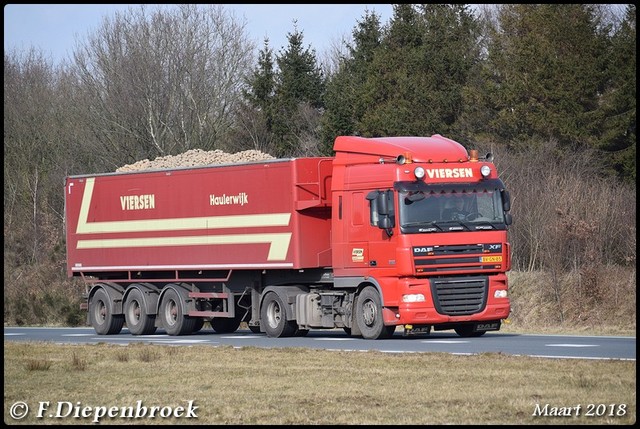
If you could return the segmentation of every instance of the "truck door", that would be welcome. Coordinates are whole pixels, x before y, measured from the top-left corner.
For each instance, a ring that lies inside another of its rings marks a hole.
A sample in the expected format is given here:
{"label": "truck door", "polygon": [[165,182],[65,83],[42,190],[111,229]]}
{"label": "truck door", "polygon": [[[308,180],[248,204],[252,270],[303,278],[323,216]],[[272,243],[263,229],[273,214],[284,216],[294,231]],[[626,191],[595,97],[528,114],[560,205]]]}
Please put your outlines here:
{"label": "truck door", "polygon": [[367,238],[369,251],[368,258],[368,266],[372,268],[380,268],[389,267],[395,265],[397,238],[395,235],[397,220],[396,221],[395,194],[393,190],[386,190],[384,191],[374,191],[367,194],[367,211],[369,215],[368,236]]}
{"label": "truck door", "polygon": [[368,243],[370,226],[369,225],[369,211],[368,204],[365,193],[360,191],[346,193],[345,204],[345,213],[349,213],[348,217],[345,221],[347,244],[344,248],[345,253],[343,259],[345,267],[351,268],[368,266],[368,258],[369,248]]}

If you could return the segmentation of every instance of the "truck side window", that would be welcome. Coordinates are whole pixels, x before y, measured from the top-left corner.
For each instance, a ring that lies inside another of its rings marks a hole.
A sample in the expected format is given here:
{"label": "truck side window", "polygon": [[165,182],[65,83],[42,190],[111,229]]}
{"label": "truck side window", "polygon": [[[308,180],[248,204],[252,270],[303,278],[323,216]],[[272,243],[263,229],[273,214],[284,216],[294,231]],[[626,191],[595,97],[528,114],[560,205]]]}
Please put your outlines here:
{"label": "truck side window", "polygon": [[370,199],[370,225],[376,227],[378,226],[379,214],[378,215],[377,203],[377,199],[373,198],[375,199]]}

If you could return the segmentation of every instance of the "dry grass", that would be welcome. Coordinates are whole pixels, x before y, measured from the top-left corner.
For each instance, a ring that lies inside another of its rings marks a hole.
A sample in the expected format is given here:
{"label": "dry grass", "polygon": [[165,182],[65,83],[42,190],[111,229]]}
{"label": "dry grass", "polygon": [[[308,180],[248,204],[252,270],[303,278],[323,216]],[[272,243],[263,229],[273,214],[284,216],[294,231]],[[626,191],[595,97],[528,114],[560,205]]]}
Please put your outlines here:
{"label": "dry grass", "polygon": [[576,273],[567,273],[561,276],[555,277],[549,272],[526,272],[512,271],[508,273],[512,311],[509,319],[511,323],[503,326],[503,331],[510,332],[610,335],[619,335],[636,336],[636,292],[635,269],[608,266],[603,268],[598,280],[600,295],[596,301],[584,293],[584,285],[581,281],[581,276]]}
{"label": "dry grass", "polygon": [[[139,399],[145,407],[185,406],[193,399],[198,419],[156,419],[101,418],[102,423],[127,424],[504,424],[631,424],[636,421],[636,362],[622,361],[559,360],[508,356],[494,353],[472,356],[458,356],[436,353],[391,355],[378,352],[347,352],[298,349],[270,349],[199,346],[182,347],[142,344],[123,346],[106,345],[59,345],[43,343],[4,342],[4,376],[5,422],[31,424],[51,423],[88,424],[93,418],[35,419],[40,401],[49,401],[52,411],[61,400],[85,407],[135,407]],[[579,417],[533,417],[536,408],[547,404],[551,407],[571,407],[582,405],[582,415],[589,404],[625,404],[626,409],[623,416]],[[8,415],[10,406],[17,401],[26,401],[32,411],[24,420],[15,421]],[[30,371],[25,361],[50,362],[48,370]],[[86,368],[79,368],[77,361],[86,362]]]}

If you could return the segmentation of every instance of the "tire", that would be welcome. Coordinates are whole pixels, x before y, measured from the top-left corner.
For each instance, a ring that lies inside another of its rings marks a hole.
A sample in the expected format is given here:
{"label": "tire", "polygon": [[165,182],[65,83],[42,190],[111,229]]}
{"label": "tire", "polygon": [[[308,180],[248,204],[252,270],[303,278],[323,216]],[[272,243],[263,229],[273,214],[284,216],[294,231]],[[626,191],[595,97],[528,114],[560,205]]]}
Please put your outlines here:
{"label": "tire", "polygon": [[268,337],[292,337],[297,329],[297,324],[292,321],[288,321],[286,315],[286,309],[285,305],[277,294],[273,292],[268,292],[262,303],[261,310],[261,316],[260,321]]}
{"label": "tire", "polygon": [[142,292],[138,289],[132,289],[129,293],[125,301],[124,308],[124,312],[125,322],[131,334],[136,335],[148,335],[152,334],[156,331],[155,320],[155,315],[152,316],[147,314]]}
{"label": "tire", "polygon": [[474,325],[461,325],[458,327],[454,328],[455,332],[461,337],[469,338],[470,337],[479,337],[485,334],[486,332],[487,331],[475,332],[473,331]]}
{"label": "tire", "polygon": [[184,315],[182,305],[182,299],[179,293],[171,288],[167,290],[162,299],[159,316],[163,327],[169,335],[175,336],[188,334],[192,332],[196,324],[196,318],[192,318]]}
{"label": "tire", "polygon": [[389,327],[385,326],[383,320],[381,300],[380,296],[376,289],[371,286],[366,286],[360,293],[357,299],[356,310],[356,322],[364,339],[381,339],[388,338],[392,332],[391,327],[395,332],[395,326]]}
{"label": "tire", "polygon": [[224,334],[233,333],[239,328],[241,321],[239,318],[212,318],[210,322],[212,327],[216,333]]}
{"label": "tire", "polygon": [[89,303],[89,314],[90,322],[98,335],[112,335],[120,333],[124,324],[124,315],[113,315],[111,309],[111,299],[105,290],[100,287],[92,297]]}

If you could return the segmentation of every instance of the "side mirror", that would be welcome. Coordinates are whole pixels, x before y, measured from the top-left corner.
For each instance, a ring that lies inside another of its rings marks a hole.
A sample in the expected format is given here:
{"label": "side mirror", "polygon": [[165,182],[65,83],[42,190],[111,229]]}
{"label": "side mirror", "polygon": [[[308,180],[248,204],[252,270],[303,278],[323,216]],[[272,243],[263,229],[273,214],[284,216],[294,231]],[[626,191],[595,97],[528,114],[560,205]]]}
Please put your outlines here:
{"label": "side mirror", "polygon": [[505,224],[507,225],[511,225],[513,222],[513,218],[511,213],[505,213]]}
{"label": "side mirror", "polygon": [[377,207],[380,217],[384,217],[389,215],[389,207],[388,203],[387,192],[379,192],[376,199],[377,199]]}
{"label": "side mirror", "polygon": [[406,199],[411,202],[415,202],[420,201],[425,199],[425,195],[423,191],[419,191],[415,192],[411,192],[407,195]]}
{"label": "side mirror", "polygon": [[395,221],[393,213],[393,192],[389,190],[385,191],[372,191],[367,194],[366,199],[370,201],[371,219],[373,225],[377,225],[378,228],[385,230],[388,236],[392,236]]}
{"label": "side mirror", "polygon": [[503,189],[501,192],[501,196],[503,205],[503,210],[506,212],[510,211],[511,200],[510,199],[510,195],[509,191]]}

